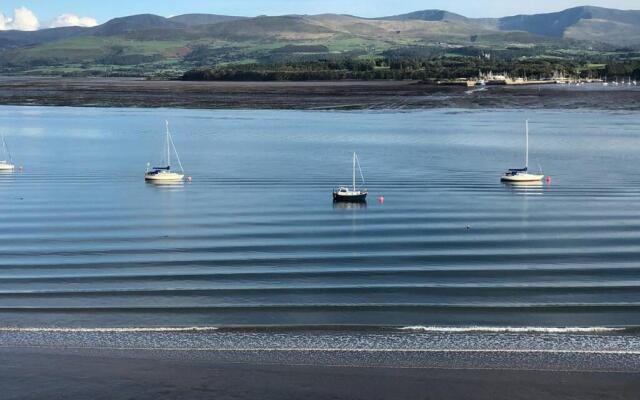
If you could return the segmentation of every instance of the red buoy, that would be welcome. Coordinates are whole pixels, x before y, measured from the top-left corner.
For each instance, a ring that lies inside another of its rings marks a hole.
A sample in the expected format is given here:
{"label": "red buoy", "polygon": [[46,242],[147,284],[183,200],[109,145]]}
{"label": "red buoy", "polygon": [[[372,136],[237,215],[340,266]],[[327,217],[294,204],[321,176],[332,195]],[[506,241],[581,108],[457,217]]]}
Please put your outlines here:
{"label": "red buoy", "polygon": [[379,196],[378,198],[378,202],[381,204],[385,204],[384,203],[385,200],[383,196]]}
{"label": "red buoy", "polygon": [[546,178],[546,182],[549,183],[551,183],[551,179],[552,180],[550,176],[547,176]]}
{"label": "red buoy", "polygon": [[187,181],[190,182],[192,181],[192,177],[190,175],[188,178],[187,176]]}

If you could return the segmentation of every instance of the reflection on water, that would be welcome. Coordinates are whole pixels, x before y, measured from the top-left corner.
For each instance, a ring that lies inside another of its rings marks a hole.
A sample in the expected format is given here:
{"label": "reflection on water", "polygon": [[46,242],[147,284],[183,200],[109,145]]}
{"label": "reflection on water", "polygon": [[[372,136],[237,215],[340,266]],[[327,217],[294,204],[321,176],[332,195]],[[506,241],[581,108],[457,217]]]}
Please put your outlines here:
{"label": "reflection on water", "polygon": [[504,187],[510,191],[515,193],[526,194],[543,194],[545,189],[547,185],[541,181],[531,181],[527,182],[501,182]]}
{"label": "reflection on water", "polygon": [[[588,326],[640,324],[640,174],[620,174],[620,164],[633,165],[637,157],[640,117],[634,114],[533,111],[317,112],[30,108],[0,107],[0,130],[11,133],[12,152],[30,167],[24,172],[0,176],[0,325],[110,326],[250,324],[300,324],[515,325]],[[139,168],[161,148],[156,128],[169,118],[180,155],[195,179],[190,183],[144,184]],[[367,184],[381,195],[370,203],[332,203],[328,190],[344,172],[353,150],[367,158]],[[554,184],[500,184],[500,168],[522,159],[522,122],[528,117],[536,139],[529,158],[554,176]]]}
{"label": "reflection on water", "polygon": [[9,187],[17,180],[19,171],[13,170],[0,170],[0,185],[4,186],[6,185]]}
{"label": "reflection on water", "polygon": [[334,200],[333,203],[333,208],[339,210],[351,210],[366,209],[367,207],[367,202],[366,200],[362,201],[338,201]]}
{"label": "reflection on water", "polygon": [[502,183],[507,186],[514,187],[536,187],[540,188],[544,186],[544,183],[541,181],[532,181],[512,182],[504,181],[500,183]]}
{"label": "reflection on water", "polygon": [[184,187],[186,182],[182,181],[173,181],[145,180],[145,183],[152,186],[161,187],[167,187],[171,188],[180,187]]}

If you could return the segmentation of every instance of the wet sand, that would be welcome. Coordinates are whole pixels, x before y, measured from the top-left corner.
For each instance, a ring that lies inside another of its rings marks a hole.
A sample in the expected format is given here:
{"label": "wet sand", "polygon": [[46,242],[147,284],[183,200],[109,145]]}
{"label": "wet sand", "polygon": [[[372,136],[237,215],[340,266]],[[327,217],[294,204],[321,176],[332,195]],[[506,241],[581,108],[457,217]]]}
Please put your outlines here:
{"label": "wet sand", "polygon": [[156,354],[130,350],[124,355],[114,352],[70,352],[35,349],[6,348],[0,350],[0,384],[4,400],[27,399],[230,399],[504,399],[636,399],[640,389],[640,373],[538,371],[487,369],[450,369],[284,365],[223,363],[212,361],[174,358],[168,359]]}
{"label": "wet sand", "polygon": [[160,107],[222,109],[336,109],[340,110],[387,109],[468,108],[526,108],[640,110],[640,87],[605,87],[601,85],[574,87],[555,85],[477,88],[434,86],[412,81],[371,81],[303,82],[207,82],[149,81],[138,79],[112,78],[64,78],[0,77],[0,105],[94,106],[99,107]]}

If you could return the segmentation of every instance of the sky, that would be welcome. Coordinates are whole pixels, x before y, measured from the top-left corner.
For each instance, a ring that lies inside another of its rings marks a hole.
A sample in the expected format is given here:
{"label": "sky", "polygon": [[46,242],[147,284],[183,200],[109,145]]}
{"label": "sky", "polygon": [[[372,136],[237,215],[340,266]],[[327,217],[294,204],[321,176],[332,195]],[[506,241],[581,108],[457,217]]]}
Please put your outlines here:
{"label": "sky", "polygon": [[386,16],[427,9],[443,9],[472,17],[500,17],[510,15],[559,11],[566,8],[582,5],[592,5],[623,9],[640,9],[640,0],[540,0],[532,1],[502,0],[405,0],[400,2],[388,0],[183,0],[179,1],[137,0],[2,0],[0,4],[0,30],[7,29],[31,30],[50,27],[74,25],[89,26],[104,22],[115,17],[144,13],[151,13],[164,16],[169,16],[187,13],[208,13],[246,16],[269,15],[333,13],[343,13],[367,17]]}

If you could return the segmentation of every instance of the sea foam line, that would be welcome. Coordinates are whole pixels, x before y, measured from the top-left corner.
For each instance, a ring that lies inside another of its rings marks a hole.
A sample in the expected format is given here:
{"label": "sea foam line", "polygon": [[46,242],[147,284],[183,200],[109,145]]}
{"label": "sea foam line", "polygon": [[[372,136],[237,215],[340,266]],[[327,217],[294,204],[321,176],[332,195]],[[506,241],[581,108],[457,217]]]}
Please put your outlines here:
{"label": "sea foam line", "polygon": [[[476,349],[466,348],[443,348],[439,349],[417,348],[335,348],[313,347],[287,348],[259,347],[236,348],[232,347],[148,347],[96,346],[64,346],[64,349],[85,350],[140,351],[152,351],[210,353],[313,353],[368,353],[372,354],[381,353],[403,353],[444,354],[448,353],[469,354],[547,354],[570,355],[607,355],[640,356],[640,350],[609,350],[559,349],[503,349],[481,348]],[[0,345],[0,348],[23,348],[56,349],[56,346],[44,345]]]}
{"label": "sea foam line", "polygon": [[485,327],[481,326],[459,327],[420,326],[406,326],[398,329],[405,331],[440,333],[550,333],[554,334],[567,333],[600,333],[621,332],[626,330],[626,328],[598,327]]}
{"label": "sea foam line", "polygon": [[[457,327],[427,326],[416,325],[398,328],[398,330],[404,331],[430,333],[531,333],[554,334],[603,333],[624,332],[629,328],[599,327],[489,327],[479,326]],[[170,332],[177,333],[200,332],[213,332],[219,330],[219,327],[204,326],[194,326],[192,327],[106,327],[84,328],[60,327],[0,327],[0,333],[112,333],[157,333]]]}
{"label": "sea foam line", "polygon": [[104,328],[74,328],[52,327],[0,327],[0,332],[27,333],[146,333],[179,332],[210,332],[215,331],[219,328],[213,327],[126,327]]}

